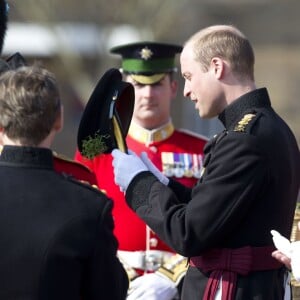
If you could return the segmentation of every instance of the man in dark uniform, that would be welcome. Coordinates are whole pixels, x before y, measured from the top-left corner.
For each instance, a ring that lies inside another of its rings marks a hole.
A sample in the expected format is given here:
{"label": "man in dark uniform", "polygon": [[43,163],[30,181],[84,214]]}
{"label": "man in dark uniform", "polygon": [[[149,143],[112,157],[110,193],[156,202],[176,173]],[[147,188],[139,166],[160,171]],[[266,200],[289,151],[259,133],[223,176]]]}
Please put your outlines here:
{"label": "man in dark uniform", "polygon": [[[171,105],[176,96],[178,83],[176,79],[176,55],[181,52],[183,46],[157,42],[145,41],[117,46],[110,51],[122,57],[121,68],[125,81],[130,83],[134,86],[135,98],[133,114],[126,140],[128,148],[137,153],[146,152],[148,156],[155,165],[168,176],[189,187],[195,186],[200,174],[200,169],[203,159],[203,149],[208,138],[189,131],[175,128],[171,116]],[[131,210],[124,201],[124,195],[116,184],[114,184],[111,154],[101,154],[89,160],[76,151],[75,159],[89,167],[96,175],[99,188],[105,190],[114,203],[113,213],[115,222],[115,234],[119,242],[119,256],[129,272],[129,276],[134,280],[130,286],[130,300],[140,299],[141,297],[154,299],[165,300],[173,299],[173,295],[177,292],[177,287],[184,274],[186,264],[181,255],[174,255],[174,250],[169,247],[137,216]],[[165,278],[159,276],[160,270],[153,274],[162,264],[166,266],[172,266],[168,271],[173,272],[173,266],[180,264],[181,268],[176,270],[176,275]],[[90,128],[93,117],[89,116],[84,126]],[[97,110],[101,99],[96,99],[93,111]]]}
{"label": "man in dark uniform", "polygon": [[112,151],[115,180],[122,190],[126,191],[126,202],[165,242],[182,255],[189,257],[189,268],[186,275],[183,288],[183,299],[219,299],[221,293],[223,299],[240,299],[275,300],[284,299],[286,270],[282,264],[270,256],[274,248],[270,231],[274,229],[286,236],[290,236],[300,180],[300,160],[299,151],[295,137],[287,125],[273,109],[266,88],[256,88],[254,77],[254,52],[248,40],[235,26],[217,25],[203,29],[191,37],[186,43],[181,54],[181,71],[185,80],[184,95],[192,100],[201,118],[211,118],[217,116],[226,129],[208,142],[204,150],[205,154],[201,178],[193,189],[188,189],[176,182],[168,179],[161,173],[143,156],[139,157],[133,154],[126,154],[118,150]]}
{"label": "man in dark uniform", "polygon": [[56,134],[62,127],[62,114],[59,91],[54,76],[46,70],[37,66],[23,67],[13,70],[9,70],[0,75],[0,143],[3,147],[0,159],[0,174],[1,180],[0,199],[0,238],[1,242],[0,257],[0,299],[23,299],[58,300],[75,299],[79,300],[126,299],[128,280],[126,273],[116,256],[117,242],[113,234],[112,202],[104,194],[88,185],[55,171],[53,154],[49,148]]}

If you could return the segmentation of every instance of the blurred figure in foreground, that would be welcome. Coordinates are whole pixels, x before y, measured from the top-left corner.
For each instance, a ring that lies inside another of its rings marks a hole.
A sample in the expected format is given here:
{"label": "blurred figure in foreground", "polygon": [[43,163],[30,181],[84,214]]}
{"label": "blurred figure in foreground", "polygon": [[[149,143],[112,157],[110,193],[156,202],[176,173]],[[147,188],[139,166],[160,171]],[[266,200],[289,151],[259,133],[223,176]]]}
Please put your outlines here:
{"label": "blurred figure in foreground", "polygon": [[58,300],[75,299],[80,300],[125,299],[128,286],[128,281],[125,271],[116,256],[117,242],[113,234],[112,203],[105,195],[90,186],[54,170],[54,159],[50,146],[56,134],[62,127],[61,101],[56,81],[53,74],[38,66],[22,67],[4,72],[0,77],[0,143],[3,147],[0,159],[1,188],[0,193],[1,200],[0,209],[0,238],[2,242],[0,253],[0,299],[25,299]]}

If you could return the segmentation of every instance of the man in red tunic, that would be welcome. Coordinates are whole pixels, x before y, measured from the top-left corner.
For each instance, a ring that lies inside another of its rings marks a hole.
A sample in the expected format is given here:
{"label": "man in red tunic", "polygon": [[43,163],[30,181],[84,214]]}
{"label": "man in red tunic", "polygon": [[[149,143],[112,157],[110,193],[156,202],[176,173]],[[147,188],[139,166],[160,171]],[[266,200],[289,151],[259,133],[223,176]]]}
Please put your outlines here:
{"label": "man in red tunic", "polygon": [[[151,161],[167,176],[176,180],[191,188],[200,176],[200,170],[202,163],[203,148],[207,140],[206,138],[184,130],[175,129],[170,115],[171,103],[175,99],[177,91],[177,82],[174,77],[175,73],[175,55],[183,50],[181,46],[150,42],[141,42],[112,48],[111,52],[122,56],[122,70],[125,80],[134,86],[135,96],[135,102],[133,115],[126,141],[128,148],[138,154],[146,152]],[[164,278],[157,279],[155,274],[147,274],[157,270],[174,252],[138,217],[129,209],[124,200],[124,194],[114,182],[112,163],[112,156],[108,154],[97,155],[92,161],[84,157],[77,151],[74,159],[89,167],[96,175],[99,188],[106,191],[107,195],[114,200],[115,234],[119,242],[119,257],[127,268],[131,279],[141,276],[136,283],[131,285],[132,289],[128,299],[147,299],[147,298],[164,300],[171,299],[177,291],[176,287],[179,276],[175,276],[176,284]],[[180,257],[175,256],[176,261],[172,266],[180,264],[185,270],[185,264]]]}

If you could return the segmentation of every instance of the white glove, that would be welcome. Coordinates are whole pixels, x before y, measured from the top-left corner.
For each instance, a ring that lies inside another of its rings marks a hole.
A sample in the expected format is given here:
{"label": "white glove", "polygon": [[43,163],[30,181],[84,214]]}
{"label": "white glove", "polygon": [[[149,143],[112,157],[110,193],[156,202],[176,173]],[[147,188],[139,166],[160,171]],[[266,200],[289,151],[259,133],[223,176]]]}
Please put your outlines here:
{"label": "white glove", "polygon": [[148,167],[149,171],[153,173],[153,175],[155,175],[159,181],[165,185],[168,185],[169,181],[169,179],[164,175],[163,174],[152,162],[148,157],[147,153],[146,152],[142,152],[141,154],[141,158],[145,165]]}
{"label": "white glove", "polygon": [[300,282],[300,241],[296,241],[291,243],[291,268],[295,279]]}
{"label": "white glove", "polygon": [[125,191],[132,180],[137,174],[144,171],[148,171],[147,166],[143,162],[135,153],[131,151],[129,155],[117,149],[114,149],[112,152],[113,159],[112,163],[114,170],[114,179],[116,184],[119,185],[121,190]]}
{"label": "white glove", "polygon": [[139,300],[143,299],[148,300],[170,300],[174,298],[177,294],[177,288],[174,282],[167,278],[161,276],[155,273],[149,273],[151,274],[146,274],[137,278],[131,282],[130,287],[127,298],[127,300]]}
{"label": "white glove", "polygon": [[271,233],[273,237],[273,242],[276,248],[285,255],[289,258],[291,258],[291,244],[289,240],[281,235],[280,233],[275,230],[271,230]]}

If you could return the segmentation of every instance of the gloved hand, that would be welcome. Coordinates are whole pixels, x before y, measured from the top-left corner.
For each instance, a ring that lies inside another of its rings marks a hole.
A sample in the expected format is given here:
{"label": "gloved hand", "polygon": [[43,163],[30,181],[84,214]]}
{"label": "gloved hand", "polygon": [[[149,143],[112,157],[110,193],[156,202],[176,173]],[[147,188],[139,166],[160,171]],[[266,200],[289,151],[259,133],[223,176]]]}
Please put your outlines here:
{"label": "gloved hand", "polygon": [[135,153],[131,151],[129,155],[117,149],[113,149],[112,154],[113,158],[112,163],[114,170],[114,179],[116,184],[119,185],[121,190],[125,191],[133,178],[139,173],[144,171],[148,171],[147,166],[143,162]]}
{"label": "gloved hand", "polygon": [[273,238],[273,242],[276,248],[285,255],[289,258],[291,257],[291,245],[290,241],[275,230],[271,230],[272,238]]}
{"label": "gloved hand", "polygon": [[177,294],[177,288],[174,282],[167,278],[161,276],[155,273],[149,273],[151,274],[146,274],[137,278],[131,282],[130,287],[127,298],[127,300],[138,300],[142,299],[153,300],[169,300],[173,299]]}
{"label": "gloved hand", "polygon": [[145,165],[148,167],[149,171],[153,173],[153,175],[155,175],[159,181],[165,185],[168,185],[169,181],[169,179],[156,167],[148,157],[147,153],[146,152],[142,152],[141,154],[141,158]]}

